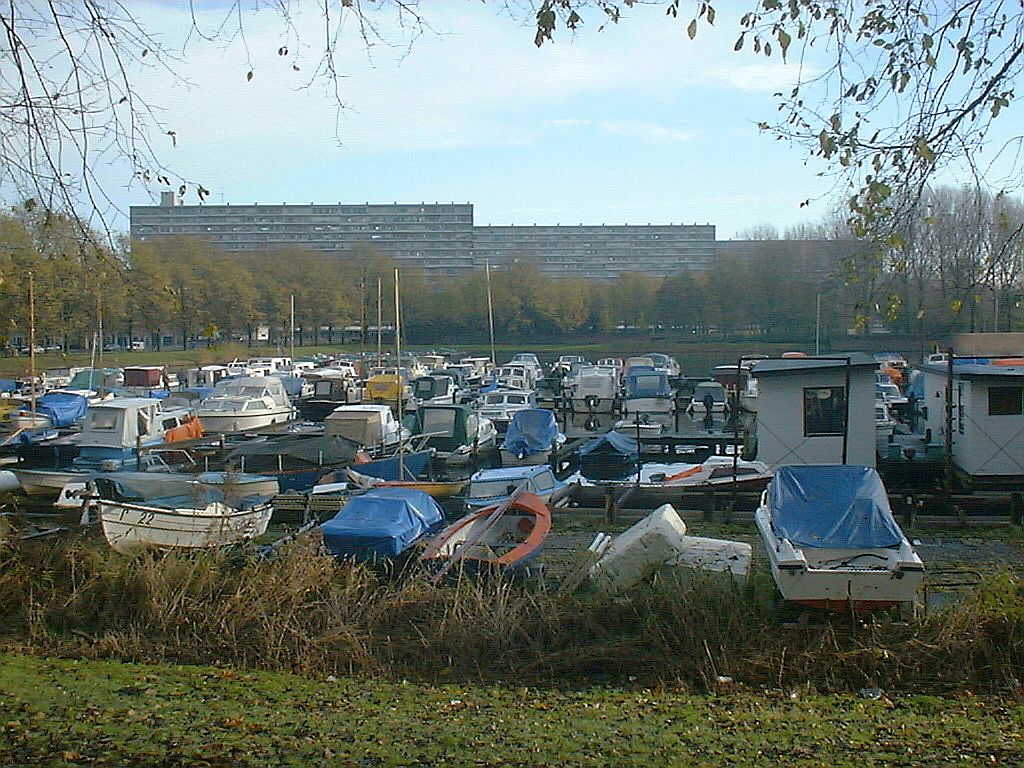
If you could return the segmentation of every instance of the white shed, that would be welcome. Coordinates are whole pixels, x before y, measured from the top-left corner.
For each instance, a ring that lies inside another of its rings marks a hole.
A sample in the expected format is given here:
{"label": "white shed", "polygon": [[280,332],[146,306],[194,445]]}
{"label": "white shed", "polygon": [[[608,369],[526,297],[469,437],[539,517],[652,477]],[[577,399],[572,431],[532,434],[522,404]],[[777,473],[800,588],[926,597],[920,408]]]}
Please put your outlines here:
{"label": "white shed", "polygon": [[[953,367],[952,409],[953,463],[973,479],[1024,477],[1024,366],[987,364],[976,362],[956,363]],[[926,408],[924,423],[938,443],[944,442],[946,433],[945,395],[948,371],[946,364],[924,365],[924,397],[921,405]]]}
{"label": "white shed", "polygon": [[757,360],[750,370],[758,382],[756,425],[757,459],[773,466],[842,463],[845,440],[846,463],[874,467],[876,462],[875,399],[875,361],[862,352],[830,356]]}

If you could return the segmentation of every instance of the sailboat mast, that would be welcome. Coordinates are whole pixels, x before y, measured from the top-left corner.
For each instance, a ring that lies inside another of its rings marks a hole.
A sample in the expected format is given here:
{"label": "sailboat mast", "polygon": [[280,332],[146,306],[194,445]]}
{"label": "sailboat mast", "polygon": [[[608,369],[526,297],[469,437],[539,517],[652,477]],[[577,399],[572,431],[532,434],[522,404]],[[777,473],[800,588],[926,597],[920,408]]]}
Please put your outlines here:
{"label": "sailboat mast", "polygon": [[97,287],[97,317],[99,341],[99,352],[98,356],[100,375],[99,373],[98,394],[101,399],[105,396],[105,381],[104,346],[103,313],[101,288]]}
{"label": "sailboat mast", "polygon": [[36,386],[35,343],[35,313],[34,290],[34,277],[32,272],[29,272],[29,318],[30,322],[29,329],[30,359],[30,386],[31,410],[34,420],[36,409]]}
{"label": "sailboat mast", "polygon": [[401,481],[405,476],[403,443],[401,431],[402,419],[404,414],[403,403],[404,385],[401,375],[401,323],[399,289],[399,269],[395,267],[394,274],[395,335],[396,358],[397,410],[399,425],[399,441],[398,445],[399,467],[398,477]]}
{"label": "sailboat mast", "polygon": [[378,276],[377,317],[377,360],[376,364],[379,368],[382,364],[383,353],[382,348],[382,280]]}
{"label": "sailboat mast", "polygon": [[291,294],[290,299],[290,355],[293,365],[295,355],[294,351],[295,331],[295,298],[294,294]]}
{"label": "sailboat mast", "polygon": [[365,334],[366,311],[365,298],[365,275],[360,281],[360,372],[362,373],[365,362],[365,343],[366,339]]}
{"label": "sailboat mast", "polygon": [[489,261],[485,262],[486,272],[487,301],[488,311],[491,361],[492,367],[496,365],[495,345],[494,336],[494,330],[493,311],[490,276],[490,268]]}

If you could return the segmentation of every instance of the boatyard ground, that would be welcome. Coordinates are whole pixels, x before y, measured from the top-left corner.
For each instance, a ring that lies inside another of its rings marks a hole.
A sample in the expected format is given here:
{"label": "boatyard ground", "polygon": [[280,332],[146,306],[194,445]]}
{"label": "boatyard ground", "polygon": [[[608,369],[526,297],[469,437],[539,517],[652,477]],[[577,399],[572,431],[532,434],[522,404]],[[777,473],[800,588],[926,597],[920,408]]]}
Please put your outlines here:
{"label": "boatyard ground", "polygon": [[0,762],[6,765],[76,766],[90,764],[203,766],[308,765],[423,765],[532,766],[687,765],[887,766],[1018,765],[1024,763],[1024,707],[1017,699],[970,696],[889,695],[877,691],[825,696],[802,690],[772,692],[724,688],[713,696],[693,696],[667,688],[615,687],[528,687],[512,681],[487,685],[470,683],[435,685],[397,681],[306,678],[285,673],[243,672],[218,667],[127,664],[122,662],[43,659],[11,655],[0,657]]}
{"label": "boatyard ground", "polygon": [[[560,595],[552,584],[467,581],[433,587],[424,580],[336,564],[301,542],[270,562],[215,554],[126,559],[94,540],[0,546],[0,765],[160,765],[193,766],[305,765],[849,765],[866,766],[1019,765],[1024,763],[1024,695],[1019,676],[1024,664],[1024,537],[1016,526],[911,529],[931,567],[957,573],[954,599],[910,624],[866,617],[800,618],[779,611],[762,559],[743,589],[721,580],[664,579],[617,598],[591,593]],[[692,523],[694,533],[754,540],[750,524]],[[561,518],[566,554],[602,524]]]}

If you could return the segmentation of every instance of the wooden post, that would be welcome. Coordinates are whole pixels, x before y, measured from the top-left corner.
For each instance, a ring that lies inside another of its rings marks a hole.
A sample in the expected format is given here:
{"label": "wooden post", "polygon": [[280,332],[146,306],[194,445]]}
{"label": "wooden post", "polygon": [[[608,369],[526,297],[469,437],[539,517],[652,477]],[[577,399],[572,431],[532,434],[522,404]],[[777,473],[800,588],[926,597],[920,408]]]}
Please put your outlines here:
{"label": "wooden post", "polygon": [[944,483],[945,501],[946,505],[951,504],[954,484],[953,455],[953,371],[954,351],[950,347],[947,351],[947,365],[945,395],[945,408]]}
{"label": "wooden post", "polygon": [[616,514],[615,491],[613,486],[609,485],[605,487],[605,521],[609,524],[615,524],[616,520]]}
{"label": "wooden post", "polygon": [[850,400],[851,370],[851,361],[849,356],[847,356],[845,370],[844,415],[841,462],[844,466],[847,462],[849,431]]}

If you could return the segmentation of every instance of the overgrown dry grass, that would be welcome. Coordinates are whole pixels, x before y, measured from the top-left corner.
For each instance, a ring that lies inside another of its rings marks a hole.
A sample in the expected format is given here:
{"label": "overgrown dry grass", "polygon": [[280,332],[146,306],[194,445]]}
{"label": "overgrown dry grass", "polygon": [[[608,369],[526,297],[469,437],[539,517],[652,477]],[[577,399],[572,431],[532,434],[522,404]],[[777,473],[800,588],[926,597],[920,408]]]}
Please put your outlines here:
{"label": "overgrown dry grass", "polygon": [[59,544],[0,544],[0,639],[7,647],[49,654],[133,660],[228,664],[317,675],[350,674],[429,680],[462,679],[515,679],[566,683],[633,678],[699,690],[715,689],[723,676],[746,685],[771,688],[807,685],[820,689],[851,690],[866,686],[926,690],[1016,690],[1024,656],[1024,588],[1010,573],[991,577],[966,601],[914,625],[843,617],[809,627],[784,624],[775,607],[770,579],[760,574],[741,589],[731,582],[695,575],[658,581],[623,600],[596,594],[560,596],[555,590],[498,579],[461,579],[436,588],[415,573],[385,575],[363,566],[340,564],[318,554],[315,542],[295,544],[271,562],[217,553],[124,558],[94,540]]}

